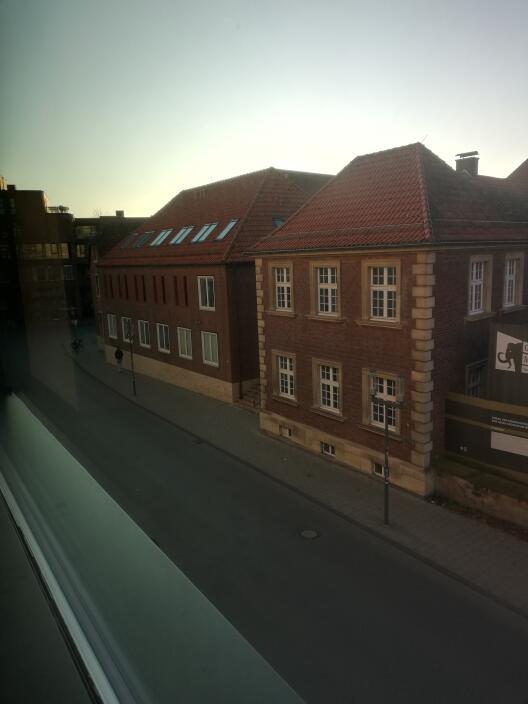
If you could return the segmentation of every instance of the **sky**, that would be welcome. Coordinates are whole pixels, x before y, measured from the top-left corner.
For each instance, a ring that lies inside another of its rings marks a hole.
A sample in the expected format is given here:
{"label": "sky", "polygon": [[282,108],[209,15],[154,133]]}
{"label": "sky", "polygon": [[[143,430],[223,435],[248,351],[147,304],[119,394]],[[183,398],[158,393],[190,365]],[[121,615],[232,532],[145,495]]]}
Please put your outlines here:
{"label": "sky", "polygon": [[0,0],[0,173],[20,189],[45,190],[51,205],[66,204],[77,217],[114,213],[117,208],[132,216],[151,215],[182,189],[272,166],[335,174],[357,155],[420,141],[452,166],[456,152],[480,150],[480,173],[505,177],[528,156],[528,2],[524,0],[437,0],[360,0],[185,0]]}

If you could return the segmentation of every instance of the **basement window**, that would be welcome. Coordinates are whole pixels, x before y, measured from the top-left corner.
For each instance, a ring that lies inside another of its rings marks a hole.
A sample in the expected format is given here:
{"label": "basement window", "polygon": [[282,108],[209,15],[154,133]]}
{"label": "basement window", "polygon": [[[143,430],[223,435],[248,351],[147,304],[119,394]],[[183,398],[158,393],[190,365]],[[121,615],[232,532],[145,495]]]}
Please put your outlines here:
{"label": "basement window", "polygon": [[372,468],[373,474],[379,477],[383,478],[384,476],[384,469],[383,464],[382,464],[378,462],[372,462]]}
{"label": "basement window", "polygon": [[335,446],[326,442],[322,441],[320,443],[320,450],[321,454],[327,455],[330,456],[335,456],[336,454]]}
{"label": "basement window", "polygon": [[279,433],[282,437],[291,438],[292,436],[292,430],[290,427],[283,425],[279,425]]}

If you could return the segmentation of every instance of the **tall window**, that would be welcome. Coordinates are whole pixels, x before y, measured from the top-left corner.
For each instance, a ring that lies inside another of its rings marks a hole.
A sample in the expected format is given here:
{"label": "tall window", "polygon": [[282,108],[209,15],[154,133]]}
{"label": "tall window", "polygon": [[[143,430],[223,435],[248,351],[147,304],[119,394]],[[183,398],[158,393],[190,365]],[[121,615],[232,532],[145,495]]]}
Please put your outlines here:
{"label": "tall window", "polygon": [[396,270],[396,266],[375,266],[370,268],[370,315],[372,319],[381,320],[395,320],[397,316],[397,291]]}
{"label": "tall window", "polygon": [[139,342],[140,346],[145,347],[150,347],[150,334],[149,323],[143,320],[139,320],[138,322]]}
{"label": "tall window", "polygon": [[491,311],[491,283],[492,261],[491,256],[484,256],[478,255],[470,258],[468,298],[468,314],[474,315]]}
{"label": "tall window", "polygon": [[96,295],[97,297],[101,297],[101,292],[99,275],[97,272],[95,275],[95,285]]}
{"label": "tall window", "polygon": [[319,314],[328,315],[332,315],[337,314],[338,308],[338,295],[337,272],[337,267],[319,267],[316,269],[317,283],[317,310]]}
{"label": "tall window", "polygon": [[202,342],[203,363],[209,365],[219,367],[218,354],[218,339],[216,333],[202,331],[201,336]]}
{"label": "tall window", "polygon": [[286,355],[277,355],[276,361],[278,377],[278,391],[279,395],[287,398],[294,399],[295,395],[294,359]]}
{"label": "tall window", "polygon": [[180,357],[188,359],[192,359],[192,341],[191,330],[187,328],[177,327],[178,341],[178,352]]}
{"label": "tall window", "polygon": [[115,314],[109,313],[107,315],[108,332],[108,336],[113,339],[117,339],[117,319]]}
{"label": "tall window", "polygon": [[274,273],[275,301],[275,307],[277,310],[292,311],[292,296],[291,269],[288,267],[277,267],[273,269]]}
{"label": "tall window", "polygon": [[478,397],[482,395],[485,378],[485,361],[482,361],[471,364],[466,367],[466,376],[465,391],[467,395]]}
{"label": "tall window", "polygon": [[370,424],[377,427],[385,428],[385,414],[387,414],[388,429],[393,432],[397,432],[397,415],[398,411],[396,407],[386,405],[383,401],[396,402],[397,398],[397,384],[396,379],[374,374],[370,374]]}
{"label": "tall window", "polygon": [[211,310],[215,310],[215,298],[214,277],[210,276],[198,276],[199,307],[202,309]]}
{"label": "tall window", "polygon": [[98,325],[98,329],[97,332],[99,336],[104,336],[104,315],[102,311],[98,311],[97,316]]}
{"label": "tall window", "polygon": [[319,390],[318,404],[322,409],[339,413],[341,408],[340,377],[340,371],[339,367],[327,364],[318,364]]}
{"label": "tall window", "polygon": [[524,260],[522,255],[516,255],[507,255],[505,261],[503,300],[503,307],[509,307],[522,304],[523,270]]}
{"label": "tall window", "polygon": [[124,342],[129,343],[131,342],[132,325],[132,321],[130,317],[121,317],[122,329],[122,338]]}
{"label": "tall window", "polygon": [[165,324],[157,323],[157,331],[158,347],[159,351],[169,353],[170,351],[169,326]]}
{"label": "tall window", "polygon": [[73,265],[63,265],[64,277],[65,281],[73,281],[74,279]]}

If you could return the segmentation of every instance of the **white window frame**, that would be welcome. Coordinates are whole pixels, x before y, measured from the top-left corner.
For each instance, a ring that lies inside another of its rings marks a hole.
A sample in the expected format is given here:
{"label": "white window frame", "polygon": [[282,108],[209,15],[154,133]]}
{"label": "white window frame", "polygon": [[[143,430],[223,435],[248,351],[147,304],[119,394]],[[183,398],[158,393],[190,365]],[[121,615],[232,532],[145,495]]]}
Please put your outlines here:
{"label": "white window frame", "polygon": [[107,313],[107,319],[108,337],[112,339],[118,339],[117,328],[117,318],[116,314],[111,313]]}
{"label": "white window frame", "polygon": [[[210,366],[219,367],[218,341],[218,337],[217,333],[205,331],[201,331],[202,351],[202,357],[203,363]],[[214,339],[214,348],[212,343]],[[216,360],[213,358],[216,356]],[[216,355],[214,353],[216,350]],[[212,354],[205,354],[210,353]]]}
{"label": "white window frame", "polygon": [[492,255],[477,255],[470,258],[469,264],[468,281],[468,316],[476,316],[491,312],[491,307],[492,274],[493,262]]}
{"label": "white window frame", "polygon": [[160,231],[156,237],[151,241],[150,246],[158,246],[162,244],[169,236],[173,232],[173,228],[167,228]]}
{"label": "white window frame", "polygon": [[273,268],[273,274],[275,294],[275,306],[276,310],[283,311],[292,312],[293,308],[292,303],[292,284],[291,280],[292,276],[292,271],[290,266],[278,266]]}
{"label": "white window frame", "polygon": [[[215,281],[214,276],[198,276],[197,279],[198,286],[199,306],[200,309],[214,311],[215,309]],[[204,282],[204,290],[202,293],[202,282]],[[209,288],[211,284],[212,288]]]}
{"label": "white window frame", "polygon": [[395,407],[386,406],[384,403],[379,403],[371,396],[375,394],[377,398],[388,401],[397,402],[398,384],[397,379],[391,376],[385,376],[381,373],[369,373],[369,389],[370,393],[369,402],[369,422],[373,427],[385,429],[385,413],[387,413],[388,421],[388,431],[397,434],[399,425],[398,420],[398,416],[399,410]]}
{"label": "white window frame", "polygon": [[192,359],[192,334],[191,329],[182,327],[177,327],[178,345],[178,352],[179,356],[185,359]]}
{"label": "white window frame", "polygon": [[[341,370],[339,366],[335,366],[329,363],[318,362],[318,397],[319,407],[327,412],[341,414]],[[329,402],[325,402],[326,397]]]}
{"label": "white window frame", "polygon": [[132,318],[127,316],[122,316],[121,318],[122,338],[124,342],[129,343],[131,342],[130,334],[132,331]]}
{"label": "white window frame", "polygon": [[[327,316],[337,316],[339,311],[338,267],[333,265],[316,266],[316,308],[318,315]],[[326,303],[322,305],[322,296],[326,298]],[[320,280],[325,277],[329,280]],[[324,310],[325,305],[329,310]],[[330,280],[334,277],[334,281]]]}
{"label": "white window frame", "polygon": [[278,386],[277,387],[278,395],[291,400],[295,400],[296,396],[295,363],[294,357],[280,353],[276,355],[277,373],[278,376],[277,381]]}
{"label": "white window frame", "polygon": [[[523,292],[524,254],[519,252],[514,253],[507,253],[505,258],[504,271],[503,304],[504,309],[513,307],[522,304]],[[513,270],[509,267],[513,263]]]}
{"label": "white window frame", "polygon": [[144,320],[138,320],[138,338],[140,346],[146,348],[150,348],[150,325],[148,321]]}
{"label": "white window frame", "polygon": [[[158,350],[164,353],[170,353],[170,338],[169,325],[162,323],[156,323],[157,336]],[[167,345],[164,344],[167,343]]]}
{"label": "white window frame", "polygon": [[[398,284],[397,280],[398,270],[395,265],[386,265],[376,266],[374,265],[369,267],[369,283],[370,295],[369,316],[371,320],[375,320],[393,322],[397,320],[398,316]],[[389,284],[389,274],[391,274],[391,281]],[[390,308],[392,314],[388,314]]]}

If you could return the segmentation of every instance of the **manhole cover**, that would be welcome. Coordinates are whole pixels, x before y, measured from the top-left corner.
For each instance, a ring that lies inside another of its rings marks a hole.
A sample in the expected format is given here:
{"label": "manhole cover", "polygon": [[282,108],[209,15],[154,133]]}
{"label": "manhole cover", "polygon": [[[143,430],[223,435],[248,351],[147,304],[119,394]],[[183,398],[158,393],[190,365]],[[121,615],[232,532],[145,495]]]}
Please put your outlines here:
{"label": "manhole cover", "polygon": [[312,529],[304,529],[300,531],[300,535],[302,538],[310,540],[319,537],[319,533],[316,530]]}

